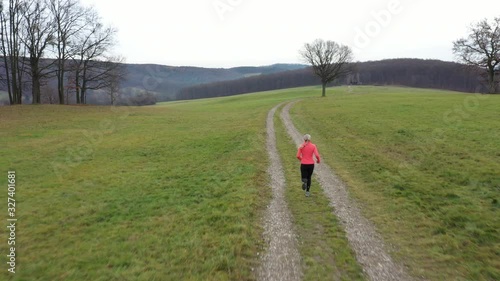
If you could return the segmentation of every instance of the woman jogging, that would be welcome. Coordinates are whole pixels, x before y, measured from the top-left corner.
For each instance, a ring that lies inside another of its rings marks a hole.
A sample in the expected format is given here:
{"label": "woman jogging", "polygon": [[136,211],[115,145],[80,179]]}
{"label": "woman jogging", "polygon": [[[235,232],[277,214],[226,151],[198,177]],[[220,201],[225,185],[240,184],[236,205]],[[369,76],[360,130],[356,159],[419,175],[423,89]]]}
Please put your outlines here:
{"label": "woman jogging", "polygon": [[313,154],[316,158],[316,163],[320,164],[320,156],[317,148],[315,144],[311,143],[311,135],[307,134],[303,136],[304,142],[298,149],[297,156],[296,154],[297,159],[301,161],[301,171],[302,185],[302,189],[306,191],[306,196],[310,196],[311,177],[313,173],[315,160],[314,162]]}

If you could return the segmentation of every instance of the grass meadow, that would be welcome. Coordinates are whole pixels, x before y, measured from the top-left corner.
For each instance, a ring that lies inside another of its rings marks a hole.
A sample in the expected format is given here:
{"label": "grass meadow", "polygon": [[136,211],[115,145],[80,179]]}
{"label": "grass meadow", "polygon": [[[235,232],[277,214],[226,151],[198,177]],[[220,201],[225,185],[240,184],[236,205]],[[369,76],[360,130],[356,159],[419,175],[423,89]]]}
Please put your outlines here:
{"label": "grass meadow", "polygon": [[325,98],[306,99],[292,108],[292,117],[299,130],[310,133],[317,144],[326,162],[330,164],[349,185],[352,196],[358,200],[364,209],[364,214],[375,223],[385,239],[393,248],[396,258],[408,265],[412,274],[432,280],[500,280],[500,96],[489,96],[404,88],[368,87],[338,88],[336,93]]}
{"label": "grass meadow", "polygon": [[[0,166],[6,180],[8,170],[15,170],[17,177],[16,275],[8,274],[6,262],[7,242],[0,243],[1,262],[0,280],[252,280],[263,249],[261,218],[271,197],[266,173],[268,162],[265,146],[265,121],[268,111],[278,103],[299,98],[304,99],[292,108],[292,117],[300,130],[311,134],[323,157],[349,185],[352,196],[358,200],[366,216],[374,222],[393,251],[395,258],[408,266],[410,273],[432,280],[500,280],[500,203],[500,96],[480,96],[432,90],[377,87],[329,88],[326,98],[320,98],[320,88],[312,87],[195,101],[166,103],[150,107],[132,107],[62,106],[56,105],[0,107]],[[299,171],[295,157],[296,148],[286,135],[280,122],[276,117],[278,144],[289,185],[286,194],[299,238],[305,280],[317,280],[341,277],[345,280],[363,280],[362,275],[341,229],[317,183],[313,183],[313,196],[306,202],[297,179]],[[6,202],[7,192],[5,188],[0,200]],[[8,217],[6,207],[1,217]]]}
{"label": "grass meadow", "polygon": [[[262,213],[270,199],[266,172],[268,161],[265,149],[265,120],[268,110],[279,101],[295,96],[287,90],[286,94],[266,94],[160,105],[152,107],[117,108],[88,106],[64,106],[52,105],[0,107],[1,166],[6,181],[8,170],[15,170],[17,175],[17,235],[16,239],[17,263],[15,276],[8,273],[6,263],[7,243],[0,243],[2,266],[0,280],[251,280],[258,261],[258,252],[262,252],[261,223]],[[7,201],[7,189],[0,195],[1,201]],[[7,218],[7,208],[1,216]]]}

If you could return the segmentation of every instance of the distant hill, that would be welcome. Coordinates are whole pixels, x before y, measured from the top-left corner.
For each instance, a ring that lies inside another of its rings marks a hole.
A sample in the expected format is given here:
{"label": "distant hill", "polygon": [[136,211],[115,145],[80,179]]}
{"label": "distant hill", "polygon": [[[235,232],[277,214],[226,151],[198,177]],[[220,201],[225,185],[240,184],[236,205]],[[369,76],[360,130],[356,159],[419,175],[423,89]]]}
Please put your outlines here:
{"label": "distant hill", "polygon": [[[277,64],[266,66],[245,66],[230,68],[206,68],[182,66],[178,67],[153,64],[125,64],[128,74],[121,87],[122,98],[132,104],[130,100],[136,98],[140,100],[137,104],[149,104],[159,101],[180,100],[234,95],[262,91],[314,85],[319,85],[319,79],[312,72],[309,66],[300,64]],[[390,59],[388,60],[361,62],[351,64],[354,70],[352,75],[338,79],[330,85],[360,84],[369,85],[396,85],[423,88],[431,88],[470,92],[478,91],[481,87],[477,75],[465,71],[464,65],[456,63],[436,60],[410,59]],[[109,104],[109,98],[105,93],[88,91],[88,102],[92,104]],[[53,85],[45,89],[55,91],[55,78],[46,84]],[[25,96],[28,101],[31,95],[30,89],[25,88]],[[6,103],[7,95],[0,95],[0,103]],[[6,83],[0,83],[0,91],[6,91]]]}
{"label": "distant hill", "polygon": [[221,68],[179,67],[149,64],[127,64],[128,75],[126,80],[121,86],[125,88],[140,89],[155,93],[160,101],[174,99],[180,90],[184,88],[202,84],[224,81],[234,80],[249,77],[253,77],[286,71],[302,69],[307,65],[295,64],[277,64],[266,66],[254,67],[246,66],[225,69]]}
{"label": "distant hill", "polygon": [[[352,75],[335,80],[331,85],[361,84],[368,85],[394,85],[421,88],[430,88],[470,92],[480,91],[481,87],[477,75],[466,71],[464,65],[456,63],[437,60],[409,59],[390,59],[387,60],[362,62],[350,64],[353,69]],[[218,82],[193,86],[182,89],[177,96],[177,100],[235,95],[239,94],[304,86],[320,85],[319,79],[309,67],[300,69],[281,72],[229,81]]]}
{"label": "distant hill", "polygon": [[[123,94],[129,97],[146,92],[155,96],[156,101],[161,101],[174,100],[181,89],[197,85],[222,81],[229,81],[249,77],[253,77],[286,71],[302,69],[308,66],[299,64],[275,64],[267,66],[245,66],[230,68],[207,68],[183,66],[171,66],[152,64],[125,64],[128,73],[121,86]],[[98,92],[89,90],[88,94],[88,103],[105,103],[109,102],[106,95]],[[51,86],[46,88],[55,91],[57,80],[53,79],[45,83]],[[25,98],[29,100],[31,96],[29,85],[24,91]],[[7,87],[5,83],[0,83],[0,91],[6,91]],[[0,95],[0,103],[6,103],[5,98],[9,98]],[[3,66],[0,70],[0,78],[4,76]],[[54,91],[51,95],[57,95]]]}

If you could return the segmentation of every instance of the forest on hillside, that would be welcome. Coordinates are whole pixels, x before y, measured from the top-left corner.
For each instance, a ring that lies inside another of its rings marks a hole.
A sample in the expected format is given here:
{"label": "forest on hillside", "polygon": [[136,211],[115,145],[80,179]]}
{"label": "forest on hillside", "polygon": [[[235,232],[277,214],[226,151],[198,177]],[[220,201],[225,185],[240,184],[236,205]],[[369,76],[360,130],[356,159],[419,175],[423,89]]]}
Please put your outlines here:
{"label": "forest on hillside", "polygon": [[[307,65],[295,64],[276,64],[265,66],[254,66],[227,68],[210,68],[183,66],[172,66],[152,64],[130,64],[122,63],[122,68],[125,72],[119,86],[119,91],[114,95],[116,104],[123,105],[147,105],[162,101],[170,101],[175,99],[180,90],[192,86],[216,82],[235,80],[242,78],[264,75],[292,70],[303,69]],[[57,80],[55,76],[47,76],[41,87],[41,103],[57,103]],[[110,94],[102,89],[89,89],[87,94],[86,103],[91,104],[110,104]],[[4,63],[0,59],[0,104],[9,104],[7,94],[1,94],[8,91],[8,84],[6,78]],[[31,79],[26,74],[23,78],[23,103],[31,103]],[[69,104],[77,103],[74,89],[67,86],[65,102]],[[40,61],[45,65],[53,64],[54,60],[45,59]]]}
{"label": "forest on hillside", "polygon": [[[180,67],[153,65],[141,65],[125,64],[127,73],[121,85],[120,94],[116,103],[126,105],[150,105],[160,101],[181,100],[228,96],[263,91],[306,86],[320,85],[320,79],[312,73],[312,69],[303,65],[289,65],[281,64],[264,67],[245,67],[226,69],[218,69],[187,67]],[[422,88],[430,88],[469,92],[485,92],[477,72],[472,71],[463,64],[436,60],[408,59],[391,59],[387,60],[351,63],[351,74],[335,80],[330,86],[341,85],[395,85]],[[57,81],[49,80],[42,87],[42,103],[52,103],[57,102]],[[89,90],[88,97],[88,104],[110,104],[109,96],[106,92]],[[69,103],[75,103],[75,96],[70,94],[66,99]],[[30,98],[29,91],[25,91],[25,101],[29,102]],[[6,91],[5,83],[0,83],[0,90]],[[8,101],[3,97],[3,102],[8,105]]]}
{"label": "forest on hillside", "polygon": [[[350,65],[352,70],[351,74],[338,79],[329,85],[394,85],[421,88],[430,88],[469,92],[482,92],[483,90],[477,74],[461,64],[436,60],[408,59],[392,59],[386,60],[354,63]],[[305,86],[320,85],[319,77],[315,76],[310,68],[301,69],[228,81],[205,84],[185,88],[179,91],[176,98],[180,100],[227,96],[262,91]]]}

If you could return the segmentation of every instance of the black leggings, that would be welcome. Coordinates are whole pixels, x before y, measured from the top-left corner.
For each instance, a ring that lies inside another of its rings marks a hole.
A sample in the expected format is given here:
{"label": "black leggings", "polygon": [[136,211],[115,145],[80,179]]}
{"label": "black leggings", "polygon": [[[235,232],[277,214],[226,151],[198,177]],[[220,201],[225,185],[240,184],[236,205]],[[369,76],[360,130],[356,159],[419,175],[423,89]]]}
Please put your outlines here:
{"label": "black leggings", "polygon": [[301,169],[301,177],[303,182],[306,181],[307,183],[307,191],[309,191],[311,184],[311,180],[314,169],[315,164],[301,164],[300,171]]}

